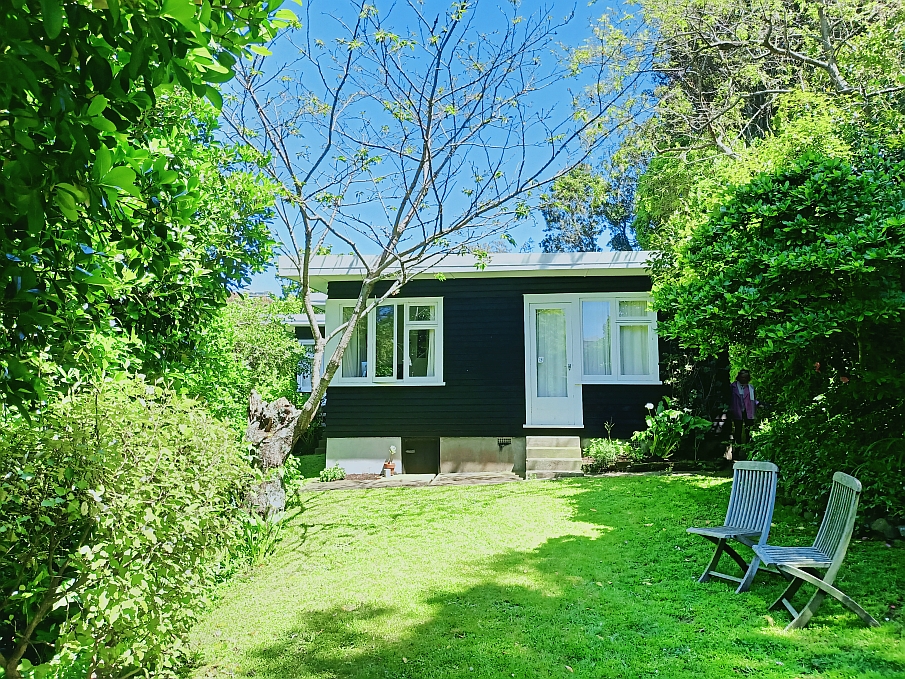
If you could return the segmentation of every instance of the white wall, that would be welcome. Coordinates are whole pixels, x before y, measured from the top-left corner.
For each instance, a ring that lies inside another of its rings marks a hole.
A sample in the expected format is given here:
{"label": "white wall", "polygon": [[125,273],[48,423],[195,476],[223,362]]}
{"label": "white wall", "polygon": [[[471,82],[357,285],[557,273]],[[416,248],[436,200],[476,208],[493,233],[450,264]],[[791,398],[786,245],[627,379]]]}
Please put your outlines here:
{"label": "white wall", "polygon": [[337,464],[345,470],[347,474],[381,474],[384,462],[388,459],[390,446],[396,446],[397,454],[394,459],[396,463],[396,474],[401,472],[401,437],[355,437],[353,438],[328,438],[326,450],[326,466],[330,467]]}

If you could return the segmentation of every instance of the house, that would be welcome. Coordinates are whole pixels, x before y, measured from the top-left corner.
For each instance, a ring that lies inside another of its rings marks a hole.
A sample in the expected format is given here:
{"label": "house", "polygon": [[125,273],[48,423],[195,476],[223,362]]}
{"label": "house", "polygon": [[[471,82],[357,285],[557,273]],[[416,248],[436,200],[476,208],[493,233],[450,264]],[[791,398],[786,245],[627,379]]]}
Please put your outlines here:
{"label": "house", "polygon": [[[393,445],[405,473],[484,471],[575,471],[580,468],[579,439],[605,436],[610,426],[614,437],[627,437],[644,426],[645,404],[658,401],[664,391],[659,372],[660,345],[655,312],[651,309],[646,252],[549,254],[497,254],[480,270],[471,256],[448,256],[424,271],[376,309],[359,325],[327,393],[326,437],[327,465],[340,464],[349,473],[379,473]],[[325,293],[325,327],[328,333],[348,318],[363,279],[363,268],[354,256],[319,256],[312,259],[310,272],[313,288]],[[296,269],[285,259],[280,265],[280,275],[291,277]],[[376,295],[384,294],[390,282],[377,285]]]}

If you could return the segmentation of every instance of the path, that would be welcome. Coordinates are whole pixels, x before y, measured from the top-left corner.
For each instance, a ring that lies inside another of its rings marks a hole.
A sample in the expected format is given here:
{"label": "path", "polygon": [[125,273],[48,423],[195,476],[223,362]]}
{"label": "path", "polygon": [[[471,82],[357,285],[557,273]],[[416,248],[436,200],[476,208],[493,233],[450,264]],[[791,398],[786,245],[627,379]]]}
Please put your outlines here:
{"label": "path", "polygon": [[519,476],[510,472],[465,472],[459,473],[423,474],[402,474],[370,480],[344,480],[329,482],[313,481],[304,485],[301,490],[310,492],[327,490],[366,489],[408,487],[475,485],[509,483],[524,480]]}

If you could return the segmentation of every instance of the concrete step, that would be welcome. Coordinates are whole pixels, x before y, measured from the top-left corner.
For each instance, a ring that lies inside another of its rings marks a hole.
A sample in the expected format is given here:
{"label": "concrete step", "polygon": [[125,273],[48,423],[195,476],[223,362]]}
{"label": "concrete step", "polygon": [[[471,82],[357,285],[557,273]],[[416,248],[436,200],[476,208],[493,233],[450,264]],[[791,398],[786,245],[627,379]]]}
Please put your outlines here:
{"label": "concrete step", "polygon": [[526,472],[539,471],[562,472],[577,472],[581,473],[581,466],[582,462],[580,458],[576,459],[548,458],[528,458],[526,461]]}
{"label": "concrete step", "polygon": [[580,459],[582,455],[581,447],[527,447],[526,454],[526,458],[551,458],[574,459]]}
{"label": "concrete step", "polygon": [[559,448],[563,447],[568,448],[580,448],[580,437],[574,436],[526,436],[526,448]]}
{"label": "concrete step", "polygon": [[526,473],[526,480],[542,480],[564,478],[571,478],[584,476],[583,472],[565,472],[543,471],[532,471]]}

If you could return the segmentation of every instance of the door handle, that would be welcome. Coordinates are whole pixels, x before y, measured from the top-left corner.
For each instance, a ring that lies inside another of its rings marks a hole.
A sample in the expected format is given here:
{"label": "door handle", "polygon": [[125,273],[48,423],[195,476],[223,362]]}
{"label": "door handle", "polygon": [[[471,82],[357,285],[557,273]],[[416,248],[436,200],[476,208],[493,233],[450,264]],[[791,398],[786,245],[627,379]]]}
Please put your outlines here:
{"label": "door handle", "polygon": [[570,362],[568,365],[568,370],[571,370],[572,366],[572,365]]}

